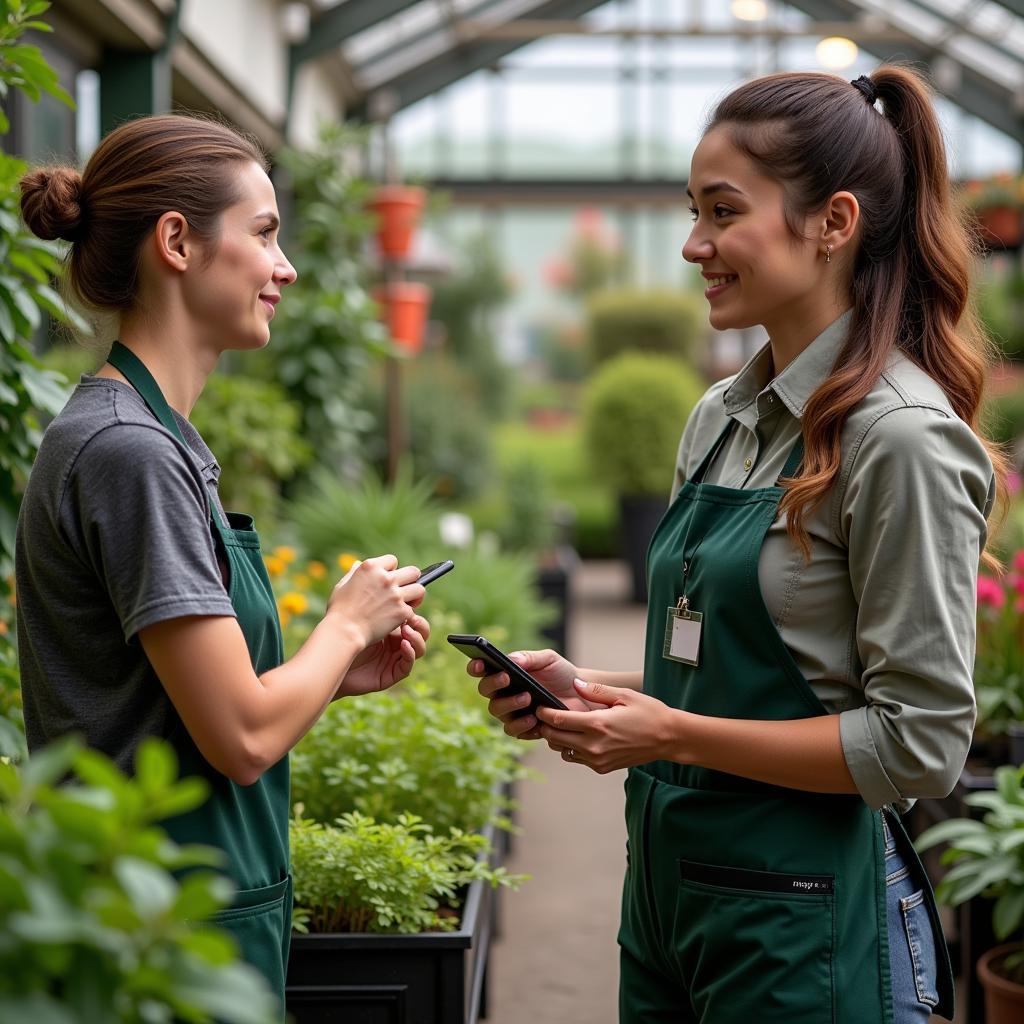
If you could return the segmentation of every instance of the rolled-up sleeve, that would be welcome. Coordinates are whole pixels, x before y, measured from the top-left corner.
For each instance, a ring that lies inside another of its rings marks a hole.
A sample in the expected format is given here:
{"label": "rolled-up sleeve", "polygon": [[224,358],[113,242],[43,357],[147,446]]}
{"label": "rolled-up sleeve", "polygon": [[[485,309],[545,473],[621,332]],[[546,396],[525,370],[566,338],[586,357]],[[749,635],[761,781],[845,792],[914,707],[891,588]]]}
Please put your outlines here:
{"label": "rolled-up sleeve", "polygon": [[840,732],[844,755],[859,792],[872,808],[916,798],[945,796],[952,790],[966,759],[976,716],[972,676],[975,642],[977,572],[994,490],[992,466],[983,447],[966,423],[935,408],[902,406],[886,411],[871,424],[854,452],[840,506],[840,531],[848,544],[850,577],[857,606],[855,641],[866,705],[840,714]]}

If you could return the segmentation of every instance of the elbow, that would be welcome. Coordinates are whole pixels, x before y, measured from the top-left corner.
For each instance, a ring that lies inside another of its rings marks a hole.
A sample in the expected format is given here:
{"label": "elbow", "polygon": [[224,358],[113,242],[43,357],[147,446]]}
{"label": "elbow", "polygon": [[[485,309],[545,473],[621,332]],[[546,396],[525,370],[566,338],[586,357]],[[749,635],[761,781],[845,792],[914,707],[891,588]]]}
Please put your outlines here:
{"label": "elbow", "polygon": [[204,753],[211,765],[220,773],[239,786],[246,787],[253,785],[274,762],[265,749],[257,742],[250,738],[242,737],[228,749],[221,749],[211,756]]}

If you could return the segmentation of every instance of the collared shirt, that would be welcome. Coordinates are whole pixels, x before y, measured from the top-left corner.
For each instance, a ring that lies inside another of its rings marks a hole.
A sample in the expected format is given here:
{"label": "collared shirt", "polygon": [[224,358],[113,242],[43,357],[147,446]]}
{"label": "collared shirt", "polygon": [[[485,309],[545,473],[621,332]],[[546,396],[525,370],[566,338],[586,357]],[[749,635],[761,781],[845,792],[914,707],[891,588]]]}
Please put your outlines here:
{"label": "collared shirt", "polygon": [[[829,711],[839,715],[842,749],[859,793],[872,808],[950,793],[963,767],[976,719],[973,682],[976,612],[976,578],[995,486],[991,461],[973,431],[955,414],[937,382],[898,352],[867,396],[849,414],[842,429],[840,474],[824,501],[806,520],[812,555],[808,562],[788,536],[784,516],[771,525],[760,553],[759,580],[765,604],[796,664]],[[737,375],[714,384],[698,403],[686,426],[679,448],[673,497],[732,419],[733,429],[707,472],[706,482],[736,488],[773,487],[800,432],[804,405],[830,372],[845,339],[851,314],[848,310],[773,379],[770,345],[764,346]]]}

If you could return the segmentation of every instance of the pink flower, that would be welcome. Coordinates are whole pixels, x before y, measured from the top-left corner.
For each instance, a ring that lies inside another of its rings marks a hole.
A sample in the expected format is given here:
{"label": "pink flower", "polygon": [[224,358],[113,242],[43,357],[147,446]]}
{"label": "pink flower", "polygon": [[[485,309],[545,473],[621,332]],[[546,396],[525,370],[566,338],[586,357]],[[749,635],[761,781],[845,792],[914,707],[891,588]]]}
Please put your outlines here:
{"label": "pink flower", "polygon": [[1019,596],[1024,597],[1024,575],[1012,575],[1007,579]]}
{"label": "pink flower", "polygon": [[979,606],[985,605],[995,608],[1001,608],[1005,605],[1006,596],[1000,584],[996,581],[983,575],[979,575],[977,583],[977,600]]}
{"label": "pink flower", "polygon": [[1013,562],[1013,568],[1020,573],[1024,573],[1024,550],[1020,550],[1014,555]]}
{"label": "pink flower", "polygon": [[1011,497],[1016,495],[1021,491],[1022,485],[1022,481],[1021,474],[1017,472],[1012,471],[1007,474],[1007,481],[1008,491]]}

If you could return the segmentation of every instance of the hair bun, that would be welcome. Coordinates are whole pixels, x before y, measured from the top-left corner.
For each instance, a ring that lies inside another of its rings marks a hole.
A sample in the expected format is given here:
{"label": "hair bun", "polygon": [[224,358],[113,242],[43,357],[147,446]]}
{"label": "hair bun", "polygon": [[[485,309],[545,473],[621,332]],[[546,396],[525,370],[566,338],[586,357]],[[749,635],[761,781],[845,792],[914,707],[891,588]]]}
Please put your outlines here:
{"label": "hair bun", "polygon": [[31,231],[40,238],[49,240],[58,238],[73,242],[81,236],[83,224],[82,179],[78,171],[69,167],[45,167],[30,172],[21,179],[21,207],[24,220]]}

